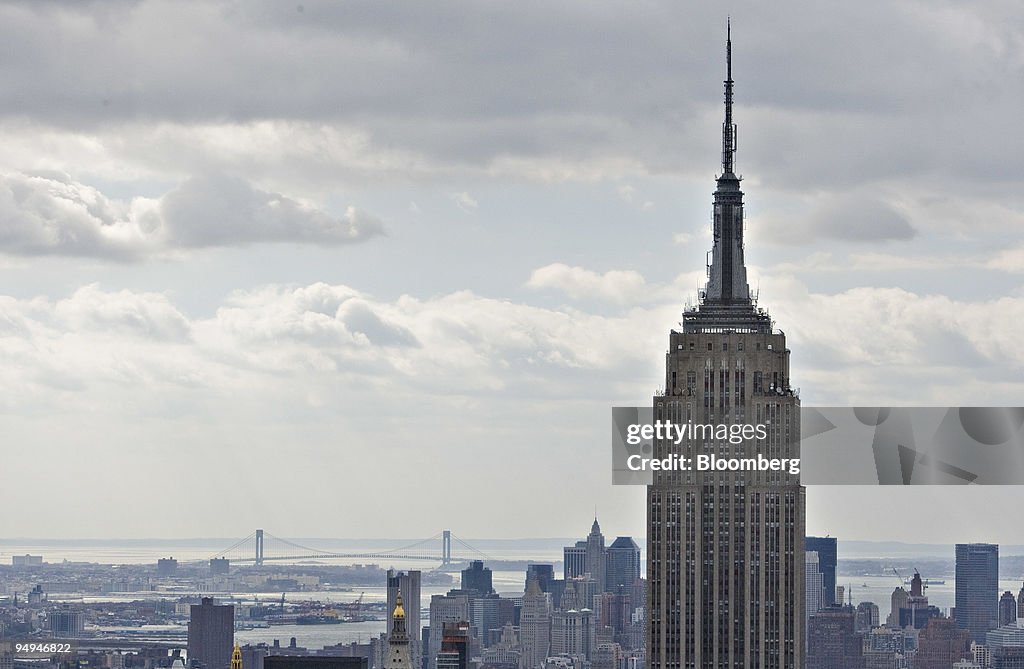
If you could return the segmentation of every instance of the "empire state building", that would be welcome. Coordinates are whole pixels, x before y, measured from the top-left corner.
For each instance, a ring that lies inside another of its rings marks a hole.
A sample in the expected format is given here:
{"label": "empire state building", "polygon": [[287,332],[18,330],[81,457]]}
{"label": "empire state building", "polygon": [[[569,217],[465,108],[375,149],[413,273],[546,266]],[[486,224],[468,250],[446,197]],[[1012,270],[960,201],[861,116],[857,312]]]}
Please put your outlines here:
{"label": "empire state building", "polygon": [[[802,669],[804,662],[804,550],[805,496],[798,476],[785,471],[656,471],[647,492],[648,563],[648,656],[650,669]],[[654,441],[654,457],[713,455],[723,458],[799,458],[799,399],[790,382],[789,356],[784,333],[774,329],[769,313],[758,307],[748,285],[744,256],[743,196],[735,170],[736,128],[732,119],[733,88],[730,35],[727,39],[727,78],[725,82],[725,118],[722,130],[722,169],[713,198],[713,243],[705,287],[695,308],[683,312],[682,329],[670,331],[666,360],[665,391],[654,398],[654,419],[679,423],[766,425],[766,437],[733,444],[730,440]]]}

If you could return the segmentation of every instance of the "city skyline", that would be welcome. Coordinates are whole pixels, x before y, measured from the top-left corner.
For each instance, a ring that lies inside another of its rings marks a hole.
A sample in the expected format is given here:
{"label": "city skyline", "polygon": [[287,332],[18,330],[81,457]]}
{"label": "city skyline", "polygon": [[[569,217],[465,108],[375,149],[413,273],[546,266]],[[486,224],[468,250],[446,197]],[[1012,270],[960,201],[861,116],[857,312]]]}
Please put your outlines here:
{"label": "city skyline", "polygon": [[[663,339],[703,280],[709,182],[717,154],[724,9],[653,4],[636,11],[605,5],[487,7],[457,2],[427,9],[265,3],[231,4],[96,1],[4,4],[0,32],[12,48],[0,71],[0,314],[0,431],[5,441],[6,491],[30,512],[5,516],[0,535],[30,537],[228,536],[261,525],[294,536],[371,536],[385,522],[397,536],[426,537],[460,517],[465,537],[494,532],[494,510],[466,499],[516,504],[497,535],[571,537],[593,509],[621,535],[644,536],[643,491],[609,486],[608,409],[644,403],[661,383]],[[747,176],[750,283],[785,329],[804,406],[838,404],[1021,405],[1024,395],[1015,323],[1024,315],[1021,164],[1012,117],[1020,107],[1021,22],[1012,3],[889,6],[866,3],[827,8],[739,3],[732,8],[743,115],[738,172]],[[1013,503],[1015,488],[809,488],[807,533],[872,540],[878,515],[906,508],[940,508],[949,522],[904,528],[898,536],[914,542],[1013,542],[1015,530],[987,511]],[[430,487],[420,476],[458,467],[460,486]],[[417,503],[380,498],[397,488]]]}

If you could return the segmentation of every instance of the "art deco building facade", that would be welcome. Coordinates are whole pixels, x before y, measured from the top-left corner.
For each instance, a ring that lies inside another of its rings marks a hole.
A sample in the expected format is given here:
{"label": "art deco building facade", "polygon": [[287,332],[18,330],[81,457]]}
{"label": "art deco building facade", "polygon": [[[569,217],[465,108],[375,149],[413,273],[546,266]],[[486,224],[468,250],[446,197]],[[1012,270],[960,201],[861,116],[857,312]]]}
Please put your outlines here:
{"label": "art deco building facade", "polygon": [[[779,471],[657,471],[648,490],[648,663],[651,669],[802,669],[804,665],[804,546],[805,500],[799,476]],[[740,443],[685,441],[679,445],[655,441],[656,459],[680,451],[729,457],[799,458],[799,398],[790,385],[789,354],[784,333],[774,330],[770,315],[758,307],[748,285],[744,257],[744,219],[740,179],[734,172],[736,129],[732,121],[731,39],[727,43],[722,169],[713,200],[713,245],[707,283],[697,306],[683,314],[682,330],[670,332],[664,392],[654,397],[654,419],[681,423],[767,425],[767,438]]]}

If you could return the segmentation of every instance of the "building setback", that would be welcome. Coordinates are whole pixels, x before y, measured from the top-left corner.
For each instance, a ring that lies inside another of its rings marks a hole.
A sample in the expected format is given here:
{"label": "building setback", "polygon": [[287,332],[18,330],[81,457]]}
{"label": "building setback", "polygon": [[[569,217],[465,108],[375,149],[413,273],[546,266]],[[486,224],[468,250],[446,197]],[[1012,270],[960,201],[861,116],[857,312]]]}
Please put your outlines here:
{"label": "building setback", "polygon": [[[647,491],[648,573],[647,648],[649,669],[708,669],[713,668],[804,669],[804,590],[805,494],[798,475],[783,471],[658,471]],[[722,457],[799,458],[799,398],[790,381],[789,354],[784,333],[773,328],[771,316],[754,301],[747,281],[744,253],[743,195],[734,169],[736,129],[732,121],[731,39],[727,38],[727,72],[722,147],[722,172],[717,180],[713,208],[713,244],[706,288],[700,293],[698,306],[683,313],[682,329],[670,332],[663,392],[654,397],[654,419],[676,423],[766,425],[767,438],[742,442],[685,440],[678,446],[660,439],[654,442],[654,458],[710,453]]]}

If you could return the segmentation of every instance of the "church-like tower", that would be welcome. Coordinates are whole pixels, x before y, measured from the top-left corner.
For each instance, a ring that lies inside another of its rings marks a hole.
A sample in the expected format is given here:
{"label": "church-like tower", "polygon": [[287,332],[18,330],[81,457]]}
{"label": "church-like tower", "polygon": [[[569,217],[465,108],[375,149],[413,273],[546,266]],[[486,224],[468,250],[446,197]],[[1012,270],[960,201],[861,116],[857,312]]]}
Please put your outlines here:
{"label": "church-like tower", "polygon": [[400,592],[397,596],[396,605],[392,613],[392,623],[388,640],[388,651],[384,669],[412,669],[409,637],[406,628],[406,616]]}
{"label": "church-like tower", "polygon": [[[804,669],[804,491],[797,476],[784,471],[657,471],[647,493],[648,565],[648,656],[650,669]],[[735,444],[724,441],[689,440],[679,445],[656,440],[654,456],[712,454],[723,457],[799,458],[799,399],[790,382],[789,356],[784,333],[774,330],[769,313],[759,308],[748,286],[744,256],[743,196],[735,170],[736,130],[732,117],[733,94],[731,33],[726,45],[725,116],[722,131],[722,169],[713,198],[713,243],[705,288],[696,307],[683,313],[682,329],[670,332],[664,393],[654,398],[654,419],[677,423],[766,425],[767,438]]]}

